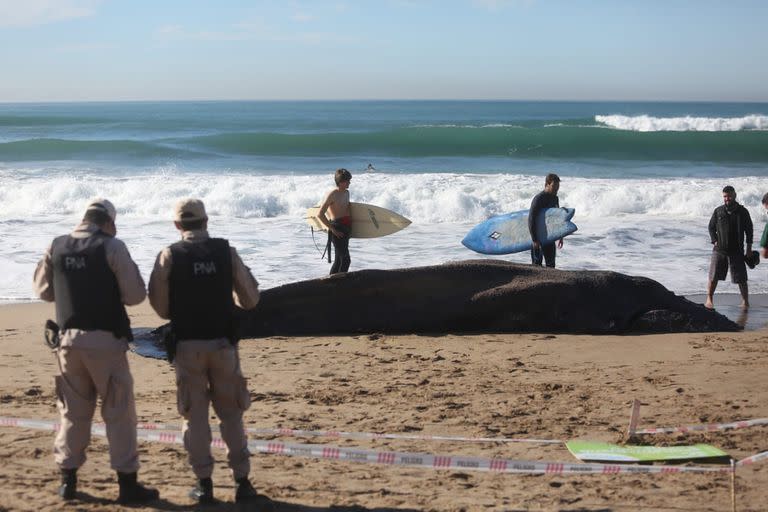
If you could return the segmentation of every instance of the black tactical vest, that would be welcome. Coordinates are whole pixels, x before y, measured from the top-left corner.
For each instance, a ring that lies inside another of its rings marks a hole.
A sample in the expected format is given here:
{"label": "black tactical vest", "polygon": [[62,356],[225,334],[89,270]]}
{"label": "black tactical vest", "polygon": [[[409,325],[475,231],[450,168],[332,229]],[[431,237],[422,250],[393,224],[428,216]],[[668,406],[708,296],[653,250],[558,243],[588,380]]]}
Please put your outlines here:
{"label": "black tactical vest", "polygon": [[231,255],[228,240],[211,238],[206,240],[192,241],[182,241],[171,245],[172,263],[169,282],[170,290],[170,314],[172,327],[178,340],[228,338],[235,343],[234,322],[233,277]]}
{"label": "black tactical vest", "polygon": [[77,238],[67,235],[56,238],[52,245],[53,276],[57,321],[62,330],[73,328],[85,330],[103,330],[112,332],[116,337],[132,340],[130,322],[120,296],[119,286],[115,275],[109,266],[106,255],[105,244],[112,236],[99,231],[86,238]]}

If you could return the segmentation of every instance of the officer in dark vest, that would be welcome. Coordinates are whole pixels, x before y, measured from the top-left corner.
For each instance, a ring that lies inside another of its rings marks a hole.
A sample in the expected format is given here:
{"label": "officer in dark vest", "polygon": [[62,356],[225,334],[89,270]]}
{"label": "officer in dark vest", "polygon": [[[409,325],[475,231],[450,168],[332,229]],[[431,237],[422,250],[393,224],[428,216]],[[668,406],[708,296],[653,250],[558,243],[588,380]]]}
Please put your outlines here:
{"label": "officer in dark vest", "polygon": [[183,418],[183,437],[189,460],[197,479],[197,484],[189,495],[202,504],[214,503],[212,476],[214,462],[210,447],[212,438],[208,419],[211,402],[220,422],[220,433],[227,446],[227,457],[235,482],[235,502],[240,503],[268,502],[268,498],[258,494],[249,481],[250,463],[247,439],[243,423],[243,413],[251,405],[247,383],[241,372],[233,317],[235,303],[246,310],[255,308],[259,299],[258,284],[235,250],[227,240],[209,237],[207,230],[208,219],[202,200],[184,199],[177,203],[174,210],[174,223],[183,239],[159,252],[150,278],[149,295],[151,305],[161,318],[170,319],[175,349],[174,361],[176,373],[178,409]]}
{"label": "officer in dark vest", "polygon": [[137,305],[146,298],[144,282],[124,243],[116,238],[116,209],[107,199],[95,199],[89,203],[81,224],[70,234],[56,238],[36,268],[33,282],[37,295],[45,301],[55,301],[57,321],[60,329],[60,342],[56,351],[60,372],[55,381],[61,425],[54,442],[54,457],[61,470],[60,496],[66,500],[76,498],[77,470],[86,460],[86,449],[90,440],[91,424],[98,398],[101,398],[101,414],[106,426],[111,466],[117,472],[119,487],[118,501],[122,504],[142,504],[159,498],[159,491],[145,487],[137,482],[139,463],[137,452],[136,411],[133,390],[133,380],[125,354],[131,337],[130,323],[124,305]]}

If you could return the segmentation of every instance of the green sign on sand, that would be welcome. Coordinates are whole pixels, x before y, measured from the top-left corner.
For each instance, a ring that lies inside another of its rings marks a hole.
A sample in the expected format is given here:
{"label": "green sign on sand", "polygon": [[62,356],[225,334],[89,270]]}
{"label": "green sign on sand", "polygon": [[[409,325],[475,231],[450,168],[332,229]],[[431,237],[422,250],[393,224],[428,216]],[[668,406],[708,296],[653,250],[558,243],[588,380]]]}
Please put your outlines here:
{"label": "green sign on sand", "polygon": [[570,441],[565,444],[569,450],[574,456],[583,461],[603,461],[640,462],[699,459],[706,458],[726,458],[728,454],[711,445],[703,444],[688,446],[659,447],[653,446],[636,446],[628,445],[624,446],[601,442],[581,441]]}

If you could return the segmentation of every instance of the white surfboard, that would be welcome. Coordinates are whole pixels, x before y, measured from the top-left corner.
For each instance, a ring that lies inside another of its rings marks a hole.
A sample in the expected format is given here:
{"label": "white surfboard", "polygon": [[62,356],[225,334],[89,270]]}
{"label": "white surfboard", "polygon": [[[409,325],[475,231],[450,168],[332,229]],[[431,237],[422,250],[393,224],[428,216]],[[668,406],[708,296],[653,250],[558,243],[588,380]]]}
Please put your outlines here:
{"label": "white surfboard", "polygon": [[[403,229],[411,224],[410,220],[390,210],[373,205],[350,202],[352,222],[351,238],[375,238],[392,234]],[[305,217],[309,225],[316,229],[326,231],[328,230],[317,217],[320,207],[316,206],[308,209]]]}

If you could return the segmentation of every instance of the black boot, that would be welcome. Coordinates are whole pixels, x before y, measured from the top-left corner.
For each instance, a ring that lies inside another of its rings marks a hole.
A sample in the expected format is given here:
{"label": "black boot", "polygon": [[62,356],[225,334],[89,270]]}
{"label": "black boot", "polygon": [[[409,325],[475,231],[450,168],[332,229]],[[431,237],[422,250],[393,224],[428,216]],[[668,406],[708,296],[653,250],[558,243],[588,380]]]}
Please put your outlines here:
{"label": "black boot", "polygon": [[58,492],[59,496],[65,500],[70,500],[75,499],[77,490],[77,468],[73,469],[61,469],[61,484]]}
{"label": "black boot", "polygon": [[123,505],[138,504],[143,504],[155,500],[159,498],[159,492],[155,489],[148,488],[137,482],[137,472],[125,473],[117,472],[119,488],[119,493],[118,502]]}
{"label": "black boot", "polygon": [[236,480],[235,504],[246,504],[247,509],[250,510],[254,505],[261,512],[272,512],[276,509],[274,503],[271,499],[264,495],[258,494],[247,477],[244,477]]}
{"label": "black boot", "polygon": [[199,478],[197,485],[189,492],[189,497],[197,501],[198,504],[205,505],[214,503],[212,478]]}
{"label": "black boot", "polygon": [[244,503],[254,501],[260,497],[252,485],[247,476],[236,480],[235,503]]}

